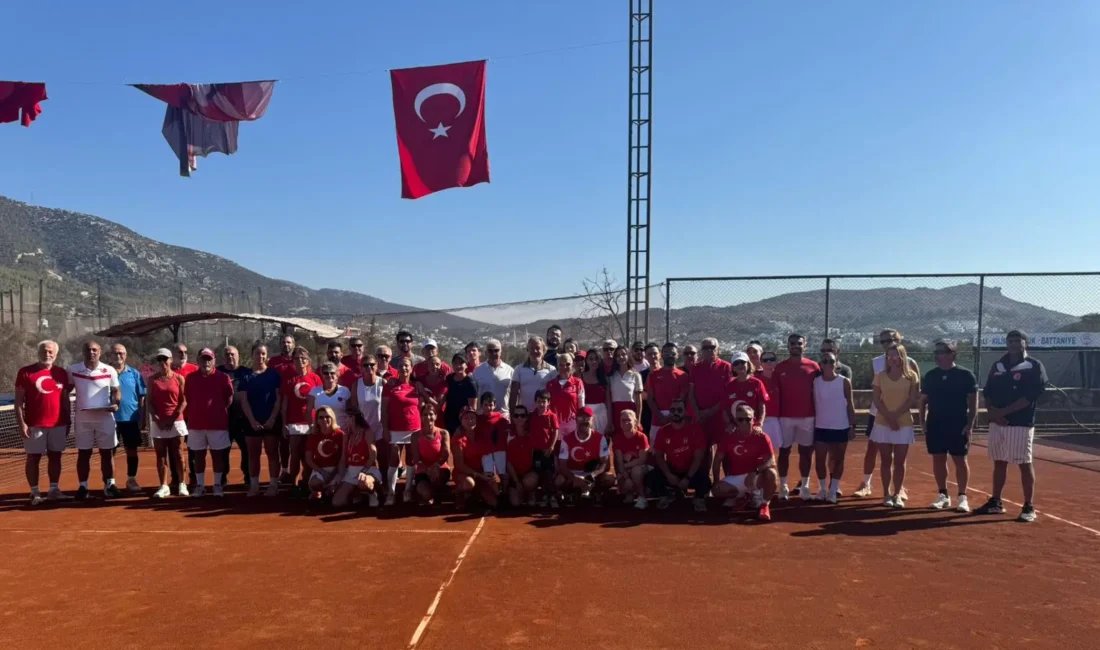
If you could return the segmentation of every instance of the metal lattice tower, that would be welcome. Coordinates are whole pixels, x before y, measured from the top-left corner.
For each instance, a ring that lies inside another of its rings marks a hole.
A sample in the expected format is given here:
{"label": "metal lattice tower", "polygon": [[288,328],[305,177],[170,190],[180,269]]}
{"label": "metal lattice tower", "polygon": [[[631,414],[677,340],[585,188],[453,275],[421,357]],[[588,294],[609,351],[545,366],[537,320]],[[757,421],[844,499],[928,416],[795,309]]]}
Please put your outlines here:
{"label": "metal lattice tower", "polygon": [[649,320],[650,228],[651,151],[652,67],[652,0],[630,0],[629,109],[627,233],[626,318],[627,346],[633,341],[647,341]]}

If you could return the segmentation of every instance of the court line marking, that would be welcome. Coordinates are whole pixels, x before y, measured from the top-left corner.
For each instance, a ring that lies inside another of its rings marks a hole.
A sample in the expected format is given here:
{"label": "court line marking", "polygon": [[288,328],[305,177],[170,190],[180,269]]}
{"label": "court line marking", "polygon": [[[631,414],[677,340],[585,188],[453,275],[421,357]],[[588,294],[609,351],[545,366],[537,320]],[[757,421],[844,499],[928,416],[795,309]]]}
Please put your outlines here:
{"label": "court line marking", "polygon": [[[1063,523],[1082,529],[1095,535],[1100,537],[1100,531],[1040,510],[1036,509],[1036,513]],[[987,496],[992,496],[992,494],[976,488],[968,484],[967,491],[971,490]],[[1002,497],[1003,501],[1022,508],[1024,504],[1018,503]],[[935,478],[934,474],[929,473],[918,469],[917,471],[927,476]],[[958,486],[956,482],[948,480],[947,483]]]}
{"label": "court line marking", "polygon": [[449,576],[443,581],[425,615],[414,632],[407,647],[408,650],[412,650],[416,648],[434,615],[445,590],[453,581],[469,550],[481,531],[486,521],[484,514],[478,524],[458,556],[455,564]]}
{"label": "court line marking", "polygon": [[329,530],[321,529],[257,530],[194,529],[178,530],[166,529],[162,530],[138,529],[123,530],[119,529],[76,529],[30,528],[0,528],[0,533],[101,534],[155,534],[178,535],[208,535],[212,534],[225,535],[278,535],[283,536],[289,534],[377,534],[381,533],[434,534],[464,534],[465,530],[427,529],[398,529],[376,528],[336,529]]}

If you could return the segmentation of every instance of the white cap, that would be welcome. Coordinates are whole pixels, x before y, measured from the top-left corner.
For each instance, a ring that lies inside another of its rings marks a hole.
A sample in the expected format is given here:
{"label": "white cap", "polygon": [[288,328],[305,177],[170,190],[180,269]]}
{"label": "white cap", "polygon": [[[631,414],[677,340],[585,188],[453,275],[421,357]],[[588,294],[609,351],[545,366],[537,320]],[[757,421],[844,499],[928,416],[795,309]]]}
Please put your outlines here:
{"label": "white cap", "polygon": [[438,348],[437,342],[433,339],[428,339],[422,344],[421,348],[433,347]]}
{"label": "white cap", "polygon": [[154,355],[154,359],[158,359],[162,357],[169,358],[167,359],[172,359],[174,354],[166,348],[161,348],[156,351]]}
{"label": "white cap", "polygon": [[732,355],[730,363],[732,364],[741,361],[748,363],[750,362],[748,355],[742,352],[738,352]]}

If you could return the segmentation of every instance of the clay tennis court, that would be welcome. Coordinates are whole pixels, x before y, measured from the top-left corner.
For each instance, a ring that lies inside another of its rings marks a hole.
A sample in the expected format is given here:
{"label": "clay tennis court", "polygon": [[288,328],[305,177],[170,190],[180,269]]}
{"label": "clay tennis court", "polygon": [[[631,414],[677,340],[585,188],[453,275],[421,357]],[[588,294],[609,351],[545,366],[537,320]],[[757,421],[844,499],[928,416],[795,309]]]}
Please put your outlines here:
{"label": "clay tennis court", "polygon": [[[936,495],[928,458],[919,441],[910,457],[909,509],[889,512],[873,500],[844,497],[838,506],[792,502],[773,507],[774,522],[765,525],[714,511],[700,517],[686,509],[639,512],[620,506],[484,517],[443,508],[402,510],[395,516],[310,510],[304,501],[244,497],[238,485],[225,500],[133,498],[27,509],[23,490],[0,494],[0,581],[7,596],[0,618],[3,647],[56,648],[148,647],[477,648],[1096,648],[1100,629],[1100,504],[1095,495],[1100,457],[1072,450],[1037,447],[1039,521],[1031,525],[1014,523],[1021,495],[1013,468],[1005,496],[1010,516],[986,518],[924,509]],[[973,454],[972,506],[982,503],[990,486],[990,465],[981,446]],[[849,450],[849,476],[842,485],[849,495],[857,483],[863,439]],[[141,480],[153,485],[152,455],[144,454]],[[71,458],[66,458],[65,489],[75,488]]]}

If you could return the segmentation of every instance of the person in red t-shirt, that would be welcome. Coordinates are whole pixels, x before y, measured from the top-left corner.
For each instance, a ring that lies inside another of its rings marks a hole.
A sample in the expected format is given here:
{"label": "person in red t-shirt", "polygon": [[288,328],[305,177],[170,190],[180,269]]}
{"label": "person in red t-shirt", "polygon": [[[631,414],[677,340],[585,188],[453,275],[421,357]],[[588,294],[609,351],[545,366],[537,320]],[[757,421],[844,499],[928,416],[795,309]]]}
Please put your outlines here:
{"label": "person in red t-shirt", "polygon": [[430,505],[434,503],[434,496],[450,481],[451,473],[448,464],[450,460],[450,436],[447,430],[434,424],[435,410],[431,403],[423,402],[421,410],[421,429],[413,435],[409,446],[410,462],[413,468],[415,491],[419,501]]}
{"label": "person in red t-shirt", "polygon": [[[412,434],[421,428],[420,403],[420,396],[415,385],[411,382],[412,370],[412,362],[407,356],[397,360],[397,377],[389,381],[384,388],[381,406],[382,437],[389,445],[389,460],[386,476],[388,492],[386,497],[385,506],[395,505],[397,480],[400,468],[407,466],[406,449],[411,442]],[[403,494],[403,502],[412,502],[412,489],[406,489]],[[411,485],[411,477],[406,470],[406,487]]]}
{"label": "person in red t-shirt", "polygon": [[[593,414],[593,427],[598,431],[608,430],[609,419],[608,406],[608,386],[607,375],[604,371],[599,350],[590,349],[585,357],[585,366],[580,376],[585,393],[585,400],[582,405],[592,410]],[[571,425],[569,430],[562,430],[562,436],[575,430],[575,426]]]}
{"label": "person in red t-shirt", "polygon": [[174,370],[170,351],[162,348],[155,353],[156,372],[149,378],[147,401],[151,418],[150,435],[153,440],[157,464],[157,472],[160,486],[154,494],[153,498],[167,498],[170,494],[166,465],[171,465],[170,477],[175,477],[179,496],[189,496],[186,483],[182,479],[180,444],[187,432],[184,416],[186,401],[184,389],[185,381],[181,374]]}
{"label": "person in red t-shirt", "polygon": [[[422,349],[423,359],[413,365],[413,383],[418,385],[423,395],[428,396],[425,390],[427,386],[423,385],[425,378],[434,371],[441,374],[445,382],[445,377],[453,372],[452,368],[439,357],[437,342],[433,339],[429,339],[423,343]],[[432,363],[433,358],[438,361],[438,366]]]}
{"label": "person in red t-shirt", "polygon": [[[312,370],[309,352],[304,348],[296,348],[293,354],[295,372],[284,374],[281,385],[281,414],[284,427],[284,435],[289,441],[289,455],[288,470],[291,483],[297,485],[301,494],[306,491],[306,471],[302,462],[310,429],[309,395],[312,390],[323,385],[322,379]],[[302,474],[302,481],[298,483],[299,472]]]}
{"label": "person in red t-shirt", "polygon": [[774,448],[780,448],[782,441],[782,433],[779,423],[778,413],[780,412],[781,404],[780,391],[778,383],[778,377],[774,374],[777,364],[777,357],[775,352],[767,351],[761,353],[761,368],[755,371],[754,375],[764,384],[767,394],[765,402],[765,410],[771,417],[765,417],[761,427],[763,431],[770,439]]}
{"label": "person in red t-shirt", "polygon": [[451,449],[454,461],[453,473],[457,508],[461,509],[465,507],[470,496],[480,496],[490,508],[495,508],[498,502],[499,485],[494,478],[481,471],[483,451],[475,438],[475,430],[477,422],[477,412],[467,406],[460,414],[461,427],[451,439]]}
{"label": "person in red t-shirt", "polygon": [[655,441],[658,430],[670,422],[668,410],[675,399],[687,401],[690,384],[690,375],[675,366],[678,355],[677,346],[669,341],[662,348],[659,366],[651,368],[646,380],[645,393],[652,419],[650,429],[647,433],[651,444]]}
{"label": "person in red t-shirt", "polygon": [[808,500],[812,497],[809,488],[814,448],[814,417],[813,380],[821,372],[818,363],[804,357],[806,339],[801,334],[791,334],[788,338],[789,358],[776,365],[775,374],[781,396],[780,408],[778,414],[782,440],[777,463],[780,479],[779,500],[789,499],[790,490],[787,481],[791,448],[797,444],[799,451],[800,480],[797,488],[801,499]]}
{"label": "person in red t-shirt", "polygon": [[752,408],[757,419],[756,425],[760,427],[766,416],[767,389],[762,381],[753,375],[754,369],[746,353],[734,353],[731,362],[733,376],[727,384],[727,394],[723,401],[724,429],[728,429],[728,425],[732,420],[734,407],[743,402]]}
{"label": "person in red t-shirt", "polygon": [[47,340],[39,343],[37,348],[38,362],[21,368],[17,373],[15,383],[15,412],[26,455],[25,474],[31,491],[30,505],[39,505],[43,500],[39,491],[40,463],[43,453],[48,457],[47,469],[50,486],[46,501],[63,501],[69,498],[60,491],[59,484],[62,466],[62,456],[66,443],[70,414],[68,395],[72,388],[66,370],[55,365],[59,347],[54,341]]}
{"label": "person in red t-shirt", "polygon": [[770,440],[755,423],[756,415],[748,404],[740,403],[733,409],[733,422],[727,434],[717,448],[714,461],[714,477],[719,477],[719,471],[724,471],[725,477],[713,486],[713,495],[717,498],[730,499],[752,495],[754,499],[753,506],[758,509],[758,518],[764,521],[770,520],[770,502],[778,487],[778,474],[775,467],[774,450]]}
{"label": "person in red t-shirt", "polygon": [[723,433],[725,422],[722,412],[727,385],[732,376],[732,369],[729,363],[719,358],[718,341],[713,338],[705,338],[701,346],[702,352],[701,359],[690,369],[691,385],[689,392],[689,404],[694,414],[694,421],[700,425],[708,446],[716,443]]}
{"label": "person in red t-shirt", "polygon": [[627,504],[633,502],[637,509],[645,509],[648,504],[645,494],[644,476],[649,469],[647,462],[650,447],[648,438],[641,428],[633,411],[627,410],[620,415],[620,433],[613,438],[613,447],[616,473],[619,491]]}
{"label": "person in red t-shirt", "polygon": [[199,354],[200,369],[185,380],[184,393],[188,407],[184,415],[189,434],[187,444],[190,456],[194,458],[196,488],[192,496],[201,497],[205,492],[206,450],[210,449],[214,471],[213,496],[224,496],[221,478],[227,470],[225,451],[231,443],[228,431],[229,412],[234,396],[232,381],[228,375],[215,369],[215,354],[211,348],[203,348]]}
{"label": "person in red t-shirt", "polygon": [[[421,399],[432,406],[432,419],[437,427],[445,427],[445,422],[443,412],[447,393],[449,389],[447,378],[451,372],[450,367],[437,356],[432,356],[414,367],[414,381],[420,391]],[[416,369],[424,363],[427,367],[427,372],[417,378]]]}
{"label": "person in red t-shirt", "polygon": [[652,495],[660,495],[657,507],[662,510],[670,506],[675,496],[682,496],[689,487],[694,490],[694,507],[697,512],[706,512],[705,497],[711,486],[709,470],[704,461],[707,444],[704,434],[696,423],[685,421],[685,406],[682,400],[674,400],[669,410],[671,423],[661,428],[652,449],[656,463],[656,470],[648,472],[645,479],[646,487]]}
{"label": "person in red t-shirt", "polygon": [[356,381],[363,375],[362,361],[366,357],[364,343],[362,339],[358,337],[353,337],[348,340],[349,353],[341,358],[340,361],[348,370],[339,377],[339,383],[354,392]]}
{"label": "person in red t-shirt", "polygon": [[[507,466],[506,453],[509,423],[502,413],[496,410],[496,403],[494,394],[488,391],[483,393],[478,400],[479,406],[474,438],[481,453],[481,468],[484,473],[499,482],[507,482]],[[508,489],[506,483],[501,491]]]}
{"label": "person in red t-shirt", "polygon": [[597,506],[601,503],[604,493],[614,485],[616,479],[609,473],[610,465],[610,452],[607,438],[592,428],[593,413],[590,407],[584,407],[577,412],[577,428],[575,432],[566,435],[562,438],[557,463],[557,474],[554,480],[554,486],[559,491],[586,498],[592,495]]}
{"label": "person in red t-shirt", "polygon": [[530,508],[536,506],[536,491],[540,482],[540,476],[534,466],[535,444],[529,428],[529,414],[527,408],[520,403],[510,413],[511,420],[506,449],[509,501],[513,507],[518,507],[525,501]]}
{"label": "person in red t-shirt", "polygon": [[333,507],[344,508],[350,503],[361,501],[363,493],[369,495],[369,506],[376,509],[379,504],[377,491],[383,480],[377,464],[377,451],[373,442],[374,432],[366,428],[356,426],[344,435],[344,447],[336,475],[342,479],[333,497]]}
{"label": "person in red t-shirt", "polygon": [[344,447],[344,431],[338,428],[335,413],[330,407],[323,406],[318,409],[306,441],[304,464],[310,472],[307,483],[311,500],[320,500],[326,492],[331,495],[335,493],[343,477],[338,472]]}
{"label": "person in red t-shirt", "polygon": [[[296,342],[293,336],[286,334],[280,340],[281,354],[268,358],[268,367],[275,369],[281,377],[296,373],[296,366],[293,359],[293,353],[297,349]],[[279,437],[278,451],[281,470],[279,478],[279,483],[291,482],[291,478],[288,470],[289,464],[289,438],[284,434]],[[278,430],[283,431],[282,426],[286,423],[280,421],[277,425]]]}
{"label": "person in red t-shirt", "polygon": [[337,341],[330,341],[327,346],[326,350],[327,360],[335,365],[337,370],[337,381],[343,385],[341,381],[344,375],[351,371],[351,368],[343,363],[343,349],[341,344]]}
{"label": "person in red t-shirt", "polygon": [[575,418],[577,410],[585,403],[586,397],[584,383],[580,378],[573,376],[573,355],[567,352],[563,352],[557,355],[558,376],[547,381],[545,388],[550,398],[550,409],[557,415],[560,426],[569,431],[575,430]]}
{"label": "person in red t-shirt", "polygon": [[540,478],[540,482],[543,487],[542,507],[558,507],[558,500],[553,496],[554,488],[553,484],[557,468],[555,459],[561,440],[564,436],[557,416],[550,408],[550,401],[548,393],[544,398],[545,389],[536,392],[535,411],[529,414],[529,428],[533,449],[533,468]]}
{"label": "person in red t-shirt", "polygon": [[178,343],[172,348],[173,356],[173,370],[185,379],[191,374],[198,370],[198,365],[188,362],[188,348],[183,343]]}

